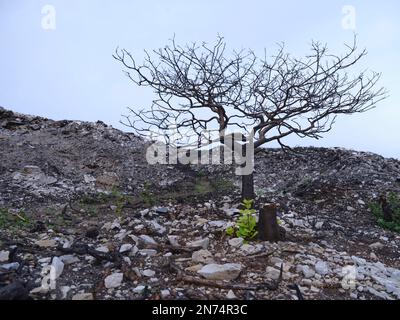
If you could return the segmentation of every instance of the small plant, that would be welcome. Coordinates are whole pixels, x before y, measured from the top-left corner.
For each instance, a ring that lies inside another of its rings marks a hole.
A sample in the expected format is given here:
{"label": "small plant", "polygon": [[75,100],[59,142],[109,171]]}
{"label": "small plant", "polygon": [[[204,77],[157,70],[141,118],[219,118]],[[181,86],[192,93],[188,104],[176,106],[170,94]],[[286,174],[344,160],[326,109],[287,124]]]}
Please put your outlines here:
{"label": "small plant", "polygon": [[152,192],[150,190],[151,185],[150,184],[147,180],[146,182],[145,180],[143,190],[140,194],[140,197],[143,202],[148,206],[152,206],[156,204],[156,199]]}
{"label": "small plant", "polygon": [[240,216],[237,221],[235,226],[227,228],[226,233],[230,236],[236,234],[237,237],[241,237],[246,241],[253,239],[257,234],[256,226],[257,224],[255,214],[256,210],[253,207],[253,200],[249,199],[244,199],[242,204],[243,208],[239,210]]}
{"label": "small plant", "polygon": [[122,211],[125,205],[129,202],[129,198],[119,190],[117,189],[119,188],[113,188],[111,195],[115,203],[116,208],[115,211],[117,215],[122,215]]}
{"label": "small plant", "polygon": [[400,233],[400,196],[393,192],[388,193],[387,201],[388,205],[391,212],[392,220],[390,221],[384,219],[384,214],[382,206],[379,202],[374,201],[369,204],[369,207],[372,213],[377,219],[377,223],[380,227]]}
{"label": "small plant", "polygon": [[231,191],[234,189],[234,185],[232,181],[225,179],[217,179],[217,180],[212,182],[212,186],[216,191],[225,192]]}
{"label": "small plant", "polygon": [[0,229],[19,229],[30,226],[31,222],[23,211],[18,211],[13,212],[5,208],[0,208]]}

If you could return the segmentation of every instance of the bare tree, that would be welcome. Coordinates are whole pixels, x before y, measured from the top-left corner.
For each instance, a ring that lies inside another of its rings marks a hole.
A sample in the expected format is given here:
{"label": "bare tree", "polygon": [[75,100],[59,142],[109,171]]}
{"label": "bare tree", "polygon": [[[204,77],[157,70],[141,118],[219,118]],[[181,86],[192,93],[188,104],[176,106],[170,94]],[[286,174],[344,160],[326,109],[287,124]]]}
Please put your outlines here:
{"label": "bare tree", "polygon": [[[300,60],[284,52],[284,45],[279,46],[278,52],[268,61],[266,53],[263,58],[257,58],[254,52],[250,50],[235,51],[228,55],[223,38],[219,37],[215,45],[210,46],[205,43],[180,46],[172,39],[169,45],[149,53],[145,51],[145,61],[139,64],[127,50],[117,48],[114,57],[124,65],[126,74],[135,84],[152,88],[156,96],[150,108],[137,111],[131,108],[132,115],[127,117],[127,124],[135,129],[138,133],[146,135],[155,130],[166,130],[174,123],[179,132],[189,129],[201,136],[204,130],[215,129],[222,133],[225,129],[239,130],[247,134],[254,133],[254,149],[256,153],[262,145],[276,140],[283,149],[291,149],[283,142],[284,138],[292,134],[302,137],[320,138],[321,134],[330,130],[338,115],[364,112],[374,107],[376,103],[386,97],[385,88],[375,88],[381,74],[366,70],[359,72],[353,77],[348,72],[366,53],[365,49],[357,53],[356,40],[350,45],[346,45],[346,53],[340,56],[329,54],[326,46],[315,42],[311,43],[311,53]],[[254,198],[253,173],[242,176],[242,198]]]}

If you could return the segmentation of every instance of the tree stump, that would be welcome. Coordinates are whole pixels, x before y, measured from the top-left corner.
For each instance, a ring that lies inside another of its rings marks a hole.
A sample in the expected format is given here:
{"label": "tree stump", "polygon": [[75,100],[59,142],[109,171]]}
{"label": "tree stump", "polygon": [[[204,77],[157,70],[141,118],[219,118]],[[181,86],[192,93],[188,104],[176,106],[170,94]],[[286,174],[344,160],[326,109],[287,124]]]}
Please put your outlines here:
{"label": "tree stump", "polygon": [[285,236],[285,229],[279,226],[277,222],[277,209],[279,205],[272,203],[265,204],[260,210],[258,225],[258,231],[259,239],[265,241],[272,241],[272,242],[284,240]]}
{"label": "tree stump", "polygon": [[0,288],[0,300],[31,300],[30,295],[29,297],[29,292],[25,286],[21,283],[22,282],[17,281],[12,282],[12,283]]}

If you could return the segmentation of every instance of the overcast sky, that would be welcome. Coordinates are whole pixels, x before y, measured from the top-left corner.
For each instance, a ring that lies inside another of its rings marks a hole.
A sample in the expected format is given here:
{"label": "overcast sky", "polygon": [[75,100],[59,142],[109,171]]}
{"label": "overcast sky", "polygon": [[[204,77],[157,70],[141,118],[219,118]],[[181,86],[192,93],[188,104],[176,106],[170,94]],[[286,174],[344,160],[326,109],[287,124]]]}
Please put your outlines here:
{"label": "overcast sky", "polygon": [[343,44],[351,42],[355,31],[358,35],[359,47],[368,49],[368,54],[358,67],[366,67],[382,73],[381,85],[389,90],[390,96],[375,109],[366,113],[339,118],[333,130],[325,134],[322,140],[302,140],[296,137],[286,140],[291,145],[335,146],[378,153],[388,157],[400,158],[400,94],[399,85],[400,63],[400,4],[399,0],[387,1],[283,1],[248,0],[244,1],[224,0],[181,1],[83,0],[0,0],[0,106],[16,111],[58,119],[101,120],[116,127],[126,130],[119,122],[127,107],[150,107],[152,97],[148,92],[136,87],[123,75],[120,64],[111,57],[117,46],[126,48],[136,56],[142,56],[143,49],[154,49],[164,46],[174,34],[179,45],[194,41],[214,42],[218,33],[223,36],[231,49],[250,48],[260,53],[265,47],[272,55],[276,49],[276,42],[285,42],[287,50],[295,56],[304,56],[312,39],[328,44],[330,52],[340,54],[345,50]]}

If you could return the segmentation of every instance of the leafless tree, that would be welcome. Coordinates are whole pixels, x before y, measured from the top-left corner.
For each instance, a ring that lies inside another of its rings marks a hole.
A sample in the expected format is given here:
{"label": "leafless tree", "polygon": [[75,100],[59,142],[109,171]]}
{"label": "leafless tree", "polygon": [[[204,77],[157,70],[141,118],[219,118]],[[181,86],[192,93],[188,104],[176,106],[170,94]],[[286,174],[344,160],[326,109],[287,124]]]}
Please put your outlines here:
{"label": "leafless tree", "polygon": [[[300,60],[284,52],[284,46],[280,45],[277,54],[268,59],[266,53],[259,59],[252,50],[235,51],[228,53],[223,38],[219,37],[214,45],[192,43],[181,47],[172,39],[168,45],[150,53],[145,51],[145,61],[139,65],[132,54],[124,49],[117,49],[113,57],[124,65],[127,76],[137,85],[149,87],[154,91],[155,97],[150,108],[138,110],[131,108],[132,115],[127,117],[127,124],[135,129],[138,133],[146,135],[155,130],[167,130],[173,123],[179,132],[188,128],[200,136],[204,130],[216,129],[220,132],[230,129],[254,134],[254,149],[256,153],[262,145],[275,140],[285,150],[290,149],[282,140],[291,134],[301,137],[321,138],[321,134],[330,130],[338,115],[364,112],[374,107],[376,103],[386,97],[385,88],[375,88],[381,74],[366,70],[350,75],[351,67],[367,54],[365,50],[357,51],[356,40],[350,45],[345,45],[346,51],[343,55],[329,54],[326,46],[316,42],[311,43],[311,53]],[[242,197],[247,198],[254,198],[253,174],[242,176]]]}

